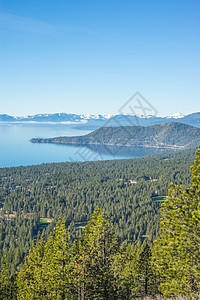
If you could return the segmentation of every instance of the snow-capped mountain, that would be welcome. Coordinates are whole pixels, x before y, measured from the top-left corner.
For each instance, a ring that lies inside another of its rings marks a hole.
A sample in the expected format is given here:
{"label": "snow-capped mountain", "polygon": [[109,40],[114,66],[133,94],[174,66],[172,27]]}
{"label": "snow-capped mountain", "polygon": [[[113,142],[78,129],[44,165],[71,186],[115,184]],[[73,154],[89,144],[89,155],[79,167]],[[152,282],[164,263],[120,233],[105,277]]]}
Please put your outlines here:
{"label": "snow-capped mountain", "polygon": [[169,116],[166,117],[168,118],[171,119],[169,118],[178,119],[186,117],[185,116],[185,114],[181,113],[177,113]]}
{"label": "snow-capped mountain", "polygon": [[102,114],[83,114],[79,116],[81,117],[81,118],[85,120],[89,120],[93,119],[91,120],[97,119],[95,120],[103,119],[105,120],[110,118],[114,116],[115,115],[108,114],[110,115]]}
{"label": "snow-capped mountain", "polygon": [[70,122],[79,122],[85,120],[105,120],[112,117],[114,115],[94,114],[85,114],[59,113],[56,113],[52,114],[43,114],[29,115],[20,117],[16,116],[11,116],[4,114],[0,114],[0,122],[49,122],[55,123]]}
{"label": "snow-capped mountain", "polygon": [[187,115],[181,113],[177,113],[169,116],[162,117],[149,115],[125,115],[117,114],[119,115],[107,114],[80,114],[64,113],[46,114],[42,114],[30,115],[21,117],[15,116],[10,116],[6,114],[0,114],[0,123],[11,123],[18,124],[16,123],[25,124],[55,124],[72,125],[73,127],[80,128],[95,129],[104,126],[131,126],[135,125],[140,126],[150,126],[170,122],[176,122],[183,123],[194,126],[200,127],[200,112]]}

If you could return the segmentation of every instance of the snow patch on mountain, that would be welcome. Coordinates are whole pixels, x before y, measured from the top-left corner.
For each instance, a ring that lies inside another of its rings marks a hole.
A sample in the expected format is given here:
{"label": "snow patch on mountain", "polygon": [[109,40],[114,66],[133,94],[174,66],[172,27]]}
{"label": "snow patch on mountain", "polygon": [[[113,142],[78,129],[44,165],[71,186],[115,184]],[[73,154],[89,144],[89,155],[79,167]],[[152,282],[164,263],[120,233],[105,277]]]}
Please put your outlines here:
{"label": "snow patch on mountain", "polygon": [[185,114],[181,113],[175,113],[177,114],[170,115],[165,118],[171,119],[169,118],[179,119],[185,117]]}

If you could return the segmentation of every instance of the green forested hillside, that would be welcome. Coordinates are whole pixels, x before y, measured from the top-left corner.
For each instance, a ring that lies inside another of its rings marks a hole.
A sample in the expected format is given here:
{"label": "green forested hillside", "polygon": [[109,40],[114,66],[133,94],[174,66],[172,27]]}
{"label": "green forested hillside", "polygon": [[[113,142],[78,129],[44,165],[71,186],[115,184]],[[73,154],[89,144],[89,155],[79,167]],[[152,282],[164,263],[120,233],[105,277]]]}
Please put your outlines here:
{"label": "green forested hillside", "polygon": [[194,150],[186,151],[137,159],[93,162],[75,163],[45,164],[34,166],[0,169],[0,206],[1,210],[0,227],[0,250],[1,258],[6,255],[13,273],[27,254],[31,244],[31,240],[37,240],[42,230],[46,227],[46,235],[52,230],[61,212],[66,219],[66,225],[70,228],[72,237],[79,236],[81,232],[97,206],[105,210],[114,226],[117,236],[120,241],[132,242],[147,239],[152,242],[158,231],[160,204],[160,196],[166,196],[170,182],[188,184],[190,183],[190,174],[189,170],[194,158]]}
{"label": "green forested hillside", "polygon": [[69,144],[84,144],[88,145],[91,144],[110,145],[110,146],[114,145],[144,147],[151,147],[171,149],[183,149],[200,145],[200,129],[192,126],[180,123],[172,122],[163,124],[146,127],[138,126],[131,126],[109,127],[102,127],[84,136],[70,137],[58,137],[46,139],[42,138],[35,138],[31,139],[31,142],[38,143],[46,143]]}

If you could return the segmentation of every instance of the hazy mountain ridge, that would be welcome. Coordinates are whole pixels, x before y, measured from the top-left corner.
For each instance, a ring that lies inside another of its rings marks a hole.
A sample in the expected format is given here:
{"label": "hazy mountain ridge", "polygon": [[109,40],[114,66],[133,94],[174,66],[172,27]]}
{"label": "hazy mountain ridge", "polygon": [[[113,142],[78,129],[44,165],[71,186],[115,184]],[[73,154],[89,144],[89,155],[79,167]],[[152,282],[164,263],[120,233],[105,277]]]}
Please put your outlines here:
{"label": "hazy mountain ridge", "polygon": [[142,115],[138,116],[134,115],[126,115],[90,114],[76,114],[66,113],[44,114],[38,114],[29,116],[21,117],[10,116],[5,114],[0,114],[0,123],[25,123],[58,124],[56,123],[65,124],[72,124],[76,128],[83,128],[83,126],[86,128],[95,129],[104,126],[108,127],[111,126],[132,126],[136,125],[141,126],[150,126],[163,123],[170,122],[179,122],[193,126],[200,127],[200,112],[184,115],[180,113],[174,114],[171,116],[167,116],[163,117],[148,115]]}
{"label": "hazy mountain ridge", "polygon": [[62,113],[55,113],[53,114],[41,114],[31,115],[19,117],[15,116],[11,116],[4,114],[0,114],[0,122],[56,122],[54,123],[61,122],[79,122],[85,120],[106,120],[114,115],[94,114],[82,114]]}
{"label": "hazy mountain ridge", "polygon": [[142,126],[132,126],[110,127],[103,127],[96,130],[88,134],[83,136],[67,137],[58,137],[46,139],[42,138],[35,138],[31,139],[31,142],[36,143],[45,143],[68,144],[75,144],[88,145],[90,144],[116,146],[124,146],[147,147],[151,147],[167,149],[186,149],[192,147],[198,146],[200,143],[200,129],[189,125],[180,123],[171,122],[163,124],[146,127]]}

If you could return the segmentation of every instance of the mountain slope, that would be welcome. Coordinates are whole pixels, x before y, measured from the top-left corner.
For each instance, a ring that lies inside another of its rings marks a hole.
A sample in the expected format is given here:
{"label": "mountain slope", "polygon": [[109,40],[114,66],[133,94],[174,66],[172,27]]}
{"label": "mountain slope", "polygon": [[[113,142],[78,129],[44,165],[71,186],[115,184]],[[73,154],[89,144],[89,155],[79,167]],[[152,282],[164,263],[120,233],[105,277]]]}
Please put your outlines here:
{"label": "mountain slope", "polygon": [[105,115],[101,114],[91,115],[83,114],[59,113],[55,113],[53,114],[40,114],[32,115],[21,117],[10,116],[5,114],[0,114],[0,122],[37,122],[41,123],[46,122],[51,122],[55,123],[62,122],[80,122],[84,120],[86,121],[91,120],[103,120],[103,121],[113,116],[114,115]]}
{"label": "mountain slope", "polygon": [[162,124],[168,122],[178,122],[198,127],[200,127],[200,112],[187,115],[180,114],[180,113],[172,115],[173,116],[160,117],[148,115],[149,116],[123,115],[116,115],[92,114],[94,115],[84,114],[59,113],[51,114],[41,114],[33,115],[22,117],[17,117],[11,116],[4,114],[0,114],[0,123],[22,123],[57,124],[57,123],[64,124],[69,124],[75,128],[88,129],[94,130],[103,126],[109,127],[110,126],[118,127],[119,125],[124,126],[135,126],[133,125],[142,126],[152,126],[158,124]]}
{"label": "mountain slope", "polygon": [[104,127],[100,128],[88,134],[83,136],[67,137],[58,137],[46,139],[42,138],[35,138],[31,139],[31,142],[36,143],[45,143],[68,144],[78,144],[82,145],[93,144],[124,146],[151,147],[161,148],[184,149],[199,145],[200,143],[200,129],[192,126],[180,123],[170,122],[172,123],[168,123],[146,127],[138,126]]}

